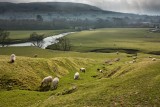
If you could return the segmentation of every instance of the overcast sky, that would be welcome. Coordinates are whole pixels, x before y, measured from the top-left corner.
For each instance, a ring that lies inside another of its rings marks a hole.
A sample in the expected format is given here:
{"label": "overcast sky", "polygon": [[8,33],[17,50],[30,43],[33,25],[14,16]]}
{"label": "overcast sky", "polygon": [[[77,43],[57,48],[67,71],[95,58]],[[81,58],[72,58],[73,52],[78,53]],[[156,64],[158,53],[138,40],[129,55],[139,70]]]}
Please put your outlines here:
{"label": "overcast sky", "polygon": [[134,13],[143,14],[152,14],[156,15],[156,14],[160,15],[160,0],[0,0],[0,2],[14,2],[18,3],[27,2],[55,2],[53,1],[60,2],[76,2],[90,4],[96,6],[105,10],[108,10],[122,12]]}

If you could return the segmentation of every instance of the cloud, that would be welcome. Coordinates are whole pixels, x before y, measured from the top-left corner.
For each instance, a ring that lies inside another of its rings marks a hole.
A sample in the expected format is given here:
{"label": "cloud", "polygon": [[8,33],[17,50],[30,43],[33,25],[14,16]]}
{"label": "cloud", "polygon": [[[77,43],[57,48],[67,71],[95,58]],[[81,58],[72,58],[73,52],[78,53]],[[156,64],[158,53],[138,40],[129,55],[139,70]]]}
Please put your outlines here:
{"label": "cloud", "polygon": [[136,13],[143,14],[159,14],[160,16],[160,0],[26,0],[28,1],[24,0],[0,0],[0,2],[14,2],[18,3],[25,2],[48,2],[46,1],[50,2],[54,1],[59,2],[76,2],[90,4],[101,8],[105,10],[117,11],[122,12]]}

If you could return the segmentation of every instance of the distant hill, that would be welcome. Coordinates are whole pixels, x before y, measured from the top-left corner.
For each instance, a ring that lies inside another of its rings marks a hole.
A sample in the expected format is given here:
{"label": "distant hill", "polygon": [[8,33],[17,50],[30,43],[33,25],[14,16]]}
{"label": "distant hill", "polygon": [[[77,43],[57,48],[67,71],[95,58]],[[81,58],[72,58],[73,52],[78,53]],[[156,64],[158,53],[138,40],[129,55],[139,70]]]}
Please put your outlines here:
{"label": "distant hill", "polygon": [[73,11],[101,11],[101,9],[97,7],[88,5],[86,4],[77,3],[63,2],[42,2],[26,3],[17,3],[19,4],[14,3],[2,2],[0,4],[0,11],[1,13],[8,12],[56,12],[60,11],[64,12]]}
{"label": "distant hill", "polygon": [[97,28],[116,27],[152,27],[156,25],[160,26],[160,17],[158,16],[154,16],[140,15],[129,13],[124,13],[109,11],[103,10],[97,7],[85,4],[80,3],[62,2],[44,2],[22,3],[18,3],[0,2],[0,28],[4,29],[17,30],[25,30],[30,29],[28,30],[53,29],[74,29],[78,30],[91,29]]}

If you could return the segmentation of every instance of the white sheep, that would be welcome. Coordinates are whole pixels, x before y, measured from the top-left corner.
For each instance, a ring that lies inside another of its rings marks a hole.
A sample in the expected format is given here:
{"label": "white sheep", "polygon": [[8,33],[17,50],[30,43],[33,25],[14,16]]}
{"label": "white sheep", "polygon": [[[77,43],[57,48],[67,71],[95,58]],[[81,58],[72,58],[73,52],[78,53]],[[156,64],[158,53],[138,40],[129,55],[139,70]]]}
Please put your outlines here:
{"label": "white sheep", "polygon": [[152,61],[156,61],[156,58],[152,58]]}
{"label": "white sheep", "polygon": [[99,70],[100,73],[103,73],[103,70]]}
{"label": "white sheep", "polygon": [[133,60],[133,63],[137,62],[135,61],[137,60]]}
{"label": "white sheep", "polygon": [[118,56],[119,52],[119,51],[117,51],[116,53]]}
{"label": "white sheep", "polygon": [[58,85],[59,81],[59,79],[60,78],[56,77],[52,80],[51,87],[51,89],[56,89]]}
{"label": "white sheep", "polygon": [[46,77],[42,80],[41,85],[42,86],[47,86],[51,84],[52,80],[52,76],[47,76],[49,77]]}
{"label": "white sheep", "polygon": [[80,71],[85,73],[86,69],[84,68],[80,68]]}
{"label": "white sheep", "polygon": [[74,76],[75,81],[76,80],[79,79],[79,72],[76,72]]}
{"label": "white sheep", "polygon": [[16,58],[15,54],[12,54],[10,57],[10,62],[13,63],[15,62]]}
{"label": "white sheep", "polygon": [[136,57],[135,55],[133,58],[134,60],[138,58]]}
{"label": "white sheep", "polygon": [[120,61],[120,58],[116,58],[112,61],[116,62]]}
{"label": "white sheep", "polygon": [[149,56],[149,58],[152,58],[152,56]]}

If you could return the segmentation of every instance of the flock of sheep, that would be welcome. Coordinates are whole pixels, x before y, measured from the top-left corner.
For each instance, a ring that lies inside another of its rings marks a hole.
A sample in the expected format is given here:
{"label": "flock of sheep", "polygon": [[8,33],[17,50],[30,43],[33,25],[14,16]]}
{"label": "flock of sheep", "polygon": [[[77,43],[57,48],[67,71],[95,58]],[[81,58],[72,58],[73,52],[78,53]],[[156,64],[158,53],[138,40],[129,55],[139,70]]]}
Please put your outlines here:
{"label": "flock of sheep", "polygon": [[[52,78],[52,76],[48,76],[46,77],[42,80],[41,85],[43,87],[51,85],[50,86],[52,90],[53,90],[57,88],[59,82],[59,78],[58,77]],[[14,63],[16,59],[16,55],[14,54],[13,53],[10,57],[10,63]],[[76,80],[79,79],[80,74],[78,73],[80,72],[76,72],[74,76],[75,81]],[[86,69],[84,68],[80,68],[80,71],[84,73],[86,72]]]}
{"label": "flock of sheep", "polygon": [[[50,86],[50,87],[52,90],[57,89],[59,81],[59,78],[58,77],[52,78],[52,76],[48,76],[46,77],[42,80],[41,85],[42,87],[49,86]],[[10,57],[10,63],[14,63],[16,59],[16,55],[14,54],[13,53]],[[80,76],[79,72],[76,72],[74,75],[74,80],[78,80]],[[133,61],[128,62],[130,63],[132,63],[136,62],[137,57],[135,57],[137,56],[133,57]],[[80,68],[80,71],[84,73],[86,72],[86,69],[84,68]],[[152,60],[152,61],[156,61],[156,58],[151,58],[153,57],[151,56],[148,57],[153,59]],[[97,71],[100,71],[98,72],[103,73],[103,71],[101,69],[97,69]],[[120,59],[121,58],[116,58],[115,61],[119,61]],[[116,52],[117,56],[119,53],[120,52]]]}
{"label": "flock of sheep", "polygon": [[[57,87],[59,82],[59,78],[57,77],[56,76],[53,80],[52,76],[48,76],[46,77],[42,80],[41,85],[42,87],[49,86],[51,87],[51,90],[57,89]],[[78,80],[80,75],[79,72],[76,72],[74,75],[74,80]],[[85,73],[86,69],[84,68],[80,68],[80,71],[84,73]]]}

